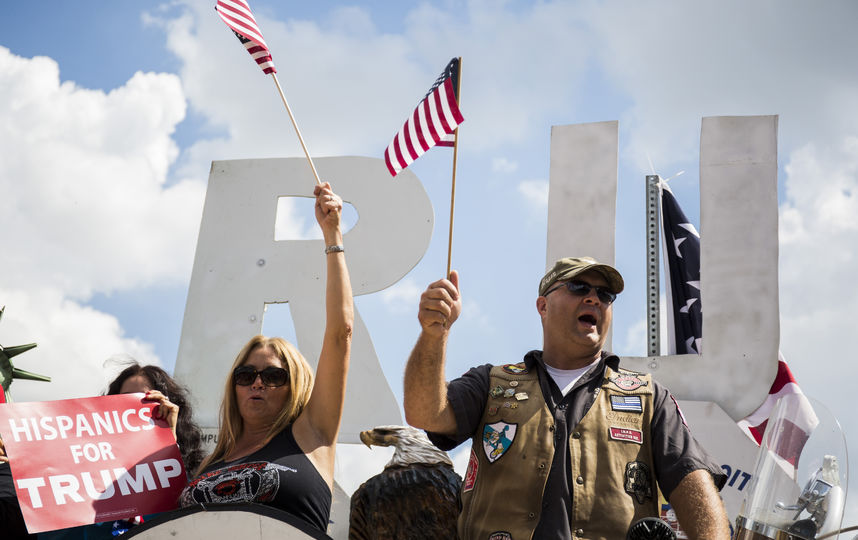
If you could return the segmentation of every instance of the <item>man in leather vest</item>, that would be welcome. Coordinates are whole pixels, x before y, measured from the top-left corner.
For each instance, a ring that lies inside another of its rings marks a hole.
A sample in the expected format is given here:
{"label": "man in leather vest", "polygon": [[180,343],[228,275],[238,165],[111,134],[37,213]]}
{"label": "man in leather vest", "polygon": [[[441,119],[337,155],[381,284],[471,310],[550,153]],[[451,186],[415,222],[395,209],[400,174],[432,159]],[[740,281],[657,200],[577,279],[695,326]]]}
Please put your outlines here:
{"label": "man in leather vest", "polygon": [[463,508],[457,525],[461,540],[596,539],[623,539],[630,525],[645,516],[658,516],[658,488],[670,502],[684,531],[691,539],[730,539],[728,518],[718,492],[727,480],[720,467],[694,440],[672,395],[648,375],[622,369],[616,356],[602,349],[612,318],[612,303],[624,287],[622,276],[612,267],[584,257],[559,259],[540,282],[536,306],[543,328],[543,351],[530,351],[520,363],[493,366],[488,364],[474,368],[448,384],[444,380],[446,345],[450,329],[462,310],[457,272],[430,285],[421,297],[418,317],[422,330],[405,370],[404,407],[408,423],[426,430],[436,446],[448,451],[469,438],[472,442],[469,465],[462,487]]}

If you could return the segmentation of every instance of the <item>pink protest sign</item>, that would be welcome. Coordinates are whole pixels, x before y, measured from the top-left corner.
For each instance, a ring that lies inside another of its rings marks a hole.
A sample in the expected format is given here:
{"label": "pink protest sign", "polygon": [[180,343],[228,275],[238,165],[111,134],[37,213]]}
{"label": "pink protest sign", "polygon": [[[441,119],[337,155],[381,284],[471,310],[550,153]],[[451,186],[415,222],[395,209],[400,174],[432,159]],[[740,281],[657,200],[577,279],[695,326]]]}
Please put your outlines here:
{"label": "pink protest sign", "polygon": [[131,517],[174,509],[179,495],[186,482],[186,475],[179,450],[166,421],[151,418],[155,403],[142,400],[142,394],[125,394],[49,402],[7,403],[0,405],[0,433],[8,455],[17,494],[29,532],[33,533]]}

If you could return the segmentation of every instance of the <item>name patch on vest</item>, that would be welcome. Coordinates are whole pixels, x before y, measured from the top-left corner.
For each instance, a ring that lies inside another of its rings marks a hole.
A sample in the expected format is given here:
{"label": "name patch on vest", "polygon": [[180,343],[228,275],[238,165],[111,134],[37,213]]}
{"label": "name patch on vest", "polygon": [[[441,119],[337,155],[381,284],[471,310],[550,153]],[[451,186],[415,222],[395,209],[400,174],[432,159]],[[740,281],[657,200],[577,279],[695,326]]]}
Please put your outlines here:
{"label": "name patch on vest", "polygon": [[629,373],[615,373],[610,374],[609,381],[621,390],[628,391],[633,391],[643,386],[647,386],[648,382],[633,374]]}
{"label": "name patch on vest", "polygon": [[631,396],[611,395],[611,406],[612,410],[616,411],[633,412],[642,413],[642,402],[640,396]]}
{"label": "name patch on vest", "polygon": [[630,414],[624,414],[610,411],[605,414],[606,419],[611,422],[623,423],[630,424],[636,427],[641,427],[642,422],[642,418],[640,415]]}
{"label": "name patch on vest", "polygon": [[488,538],[488,540],[512,540],[511,534],[505,531],[498,531],[491,534]]}
{"label": "name patch on vest", "polygon": [[476,455],[472,447],[470,454],[469,463],[463,483],[463,493],[473,489],[475,485],[478,471],[479,463]]}
{"label": "name patch on vest", "polygon": [[498,422],[491,424],[486,424],[484,427],[482,441],[485,454],[490,463],[492,463],[499,459],[510,447],[515,437],[517,428],[517,424],[509,424],[505,422]]}
{"label": "name patch on vest", "polygon": [[609,429],[610,438],[614,440],[633,442],[638,444],[642,444],[642,431],[628,428],[611,426]]}

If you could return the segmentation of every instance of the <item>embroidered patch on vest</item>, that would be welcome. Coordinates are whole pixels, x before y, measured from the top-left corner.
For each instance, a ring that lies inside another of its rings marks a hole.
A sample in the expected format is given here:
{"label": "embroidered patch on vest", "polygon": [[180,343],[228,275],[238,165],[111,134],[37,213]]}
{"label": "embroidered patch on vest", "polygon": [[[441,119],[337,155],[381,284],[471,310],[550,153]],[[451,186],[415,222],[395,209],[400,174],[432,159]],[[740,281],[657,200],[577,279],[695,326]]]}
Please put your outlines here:
{"label": "embroidered patch on vest", "polygon": [[650,479],[650,472],[649,467],[644,463],[639,461],[627,462],[625,474],[624,488],[626,492],[633,496],[639,504],[643,504],[647,499],[652,499],[652,487]]}
{"label": "embroidered patch on vest", "polygon": [[503,371],[510,374],[525,374],[529,372],[524,362],[516,364],[507,364],[502,366]]}
{"label": "embroidered patch on vest", "polygon": [[626,391],[632,391],[643,386],[647,386],[648,382],[635,375],[628,373],[612,373],[610,376],[610,382],[620,389]]}
{"label": "embroidered patch on vest", "polygon": [[498,422],[491,424],[487,424],[484,426],[482,442],[485,454],[490,463],[492,463],[499,459],[508,449],[514,440],[517,428],[517,424],[509,424],[505,422]]}
{"label": "embroidered patch on vest", "polygon": [[640,429],[642,425],[642,416],[639,414],[626,414],[613,411],[609,411],[605,414],[605,418],[611,423],[629,424],[634,428]]}
{"label": "embroidered patch on vest", "polygon": [[635,412],[642,413],[642,402],[640,396],[631,396],[611,395],[611,406],[612,410],[617,411]]}
{"label": "embroidered patch on vest", "polygon": [[610,438],[614,440],[633,442],[638,444],[642,444],[642,431],[628,428],[611,426],[609,429]]}
{"label": "embroidered patch on vest", "polygon": [[512,540],[511,534],[505,531],[496,531],[498,532],[491,533],[487,540]]}
{"label": "embroidered patch on vest", "polygon": [[479,463],[476,455],[472,447],[470,454],[469,462],[464,480],[463,481],[463,493],[473,489],[475,485],[478,471]]}

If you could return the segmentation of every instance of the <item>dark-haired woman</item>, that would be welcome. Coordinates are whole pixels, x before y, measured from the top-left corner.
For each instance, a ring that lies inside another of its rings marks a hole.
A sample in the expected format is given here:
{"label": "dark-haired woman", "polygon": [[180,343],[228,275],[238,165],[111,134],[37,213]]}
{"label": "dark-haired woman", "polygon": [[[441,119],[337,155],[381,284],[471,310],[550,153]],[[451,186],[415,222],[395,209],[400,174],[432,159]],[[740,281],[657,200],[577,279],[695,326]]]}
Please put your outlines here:
{"label": "dark-haired woman", "polygon": [[107,395],[112,395],[139,392],[145,393],[149,398],[157,395],[153,392],[158,392],[170,402],[178,407],[177,411],[170,409],[178,415],[174,420],[167,418],[168,423],[172,426],[186,469],[190,474],[198,468],[204,456],[204,452],[202,448],[202,432],[193,419],[193,412],[191,403],[186,389],[167,374],[162,368],[152,365],[141,365],[134,363],[123,370],[110,384],[107,391]]}

